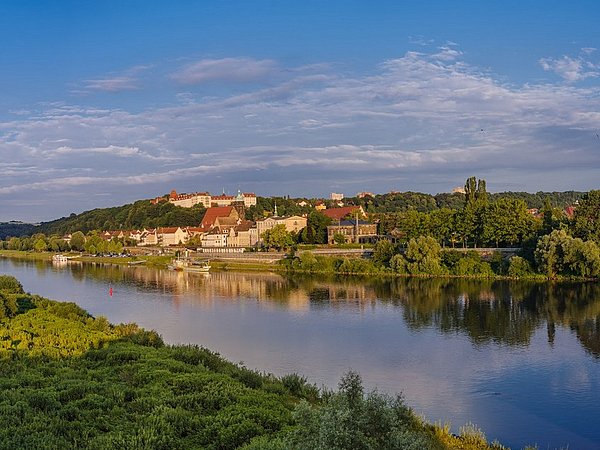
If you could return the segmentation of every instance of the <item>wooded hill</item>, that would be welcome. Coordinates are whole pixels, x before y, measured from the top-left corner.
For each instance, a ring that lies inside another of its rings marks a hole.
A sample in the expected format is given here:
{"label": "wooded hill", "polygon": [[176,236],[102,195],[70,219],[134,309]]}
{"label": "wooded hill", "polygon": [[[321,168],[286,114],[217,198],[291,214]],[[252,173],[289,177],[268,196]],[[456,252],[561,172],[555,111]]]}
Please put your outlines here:
{"label": "wooded hill", "polygon": [[[72,233],[79,230],[85,234],[93,230],[124,230],[178,226],[198,226],[206,210],[201,204],[191,208],[181,208],[167,202],[151,204],[149,200],[139,200],[134,203],[116,207],[95,209],[78,214],[74,214],[35,226],[28,224],[8,223],[0,225],[0,239],[4,240],[9,236],[16,237],[38,233],[47,235]],[[458,210],[463,208],[465,201],[464,193],[444,193],[433,195],[415,192],[403,192],[401,193],[390,193],[360,198],[356,197],[346,198],[342,201],[347,205],[362,206],[367,213],[396,213],[412,210],[420,212],[429,212],[444,208]],[[281,197],[257,197],[257,205],[248,208],[246,215],[247,220],[256,220],[274,212],[277,205],[278,215],[290,215],[307,214],[314,210],[314,205],[322,201],[329,208],[336,206],[330,200]],[[552,206],[561,209],[574,204],[585,192],[567,191],[565,192],[538,192],[534,194],[523,192],[488,193],[489,202],[494,202],[501,198],[522,199],[529,208],[541,208],[547,198]],[[304,200],[307,206],[298,206]]]}

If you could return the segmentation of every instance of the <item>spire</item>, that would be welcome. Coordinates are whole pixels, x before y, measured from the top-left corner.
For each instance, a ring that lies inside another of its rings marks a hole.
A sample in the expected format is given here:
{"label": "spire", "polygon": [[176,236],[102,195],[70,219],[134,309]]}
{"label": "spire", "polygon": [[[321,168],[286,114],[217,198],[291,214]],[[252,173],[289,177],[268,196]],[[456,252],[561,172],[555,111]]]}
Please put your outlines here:
{"label": "spire", "polygon": [[274,212],[274,217],[278,217],[277,206],[275,201]]}

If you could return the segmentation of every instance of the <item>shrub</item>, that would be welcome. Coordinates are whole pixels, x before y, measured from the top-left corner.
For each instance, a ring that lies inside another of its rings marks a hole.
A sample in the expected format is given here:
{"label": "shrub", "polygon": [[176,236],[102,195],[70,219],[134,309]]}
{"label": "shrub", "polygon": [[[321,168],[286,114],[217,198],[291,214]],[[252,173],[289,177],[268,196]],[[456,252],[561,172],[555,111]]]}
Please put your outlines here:
{"label": "shrub", "polygon": [[508,275],[515,278],[526,277],[531,276],[533,272],[532,268],[529,262],[525,259],[519,256],[513,256],[509,262]]}
{"label": "shrub", "polygon": [[19,281],[15,277],[8,275],[0,275],[0,291],[7,293],[20,294],[24,293],[23,287]]}

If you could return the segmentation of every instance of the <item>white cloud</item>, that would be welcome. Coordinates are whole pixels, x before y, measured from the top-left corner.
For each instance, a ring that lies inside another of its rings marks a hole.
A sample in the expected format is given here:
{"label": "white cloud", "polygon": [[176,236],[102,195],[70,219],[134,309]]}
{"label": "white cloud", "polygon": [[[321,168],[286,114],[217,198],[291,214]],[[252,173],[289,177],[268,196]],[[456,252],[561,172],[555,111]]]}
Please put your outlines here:
{"label": "white cloud", "polygon": [[117,92],[131,90],[137,90],[141,88],[136,84],[136,80],[130,77],[120,77],[88,80],[84,81],[84,89],[89,90],[94,90],[110,92]]}
{"label": "white cloud", "polygon": [[591,62],[583,60],[582,58],[574,58],[564,55],[561,59],[547,58],[542,58],[539,62],[544,70],[554,72],[570,84],[588,78],[598,77],[600,74],[597,70],[598,66]]}
{"label": "white cloud", "polygon": [[[81,205],[89,205],[90,194],[111,193],[112,204],[121,204],[137,198],[150,198],[173,189],[220,191],[223,185],[246,186],[261,195],[273,195],[284,191],[294,195],[324,195],[332,184],[347,186],[350,191],[416,190],[442,192],[462,183],[467,176],[493,174],[490,186],[514,181],[517,190],[561,189],[555,185],[560,178],[568,189],[581,189],[598,179],[593,169],[600,166],[600,143],[595,136],[600,128],[600,89],[594,86],[583,88],[570,84],[532,84],[517,86],[499,81],[495,76],[459,60],[466,58],[450,44],[430,53],[409,52],[402,57],[385,61],[370,76],[348,76],[325,65],[294,69],[280,68],[274,61],[233,58],[189,66],[178,81],[185,84],[221,80],[235,85],[235,89],[204,98],[186,89],[174,94],[171,106],[146,108],[140,112],[58,103],[39,105],[40,109],[0,125],[0,195],[27,200],[54,192],[81,196]],[[563,69],[555,63],[564,59],[544,61],[549,70],[558,70],[574,82],[590,71],[583,63],[578,66],[565,59]],[[238,84],[243,80],[257,80],[271,77],[269,87]],[[63,213],[48,209],[46,221]]]}
{"label": "white cloud", "polygon": [[248,58],[225,58],[221,59],[205,59],[188,65],[177,72],[171,75],[172,79],[183,85],[191,85],[209,82],[221,82],[244,83],[260,81],[265,81],[277,68],[277,64],[271,60],[256,60]]}

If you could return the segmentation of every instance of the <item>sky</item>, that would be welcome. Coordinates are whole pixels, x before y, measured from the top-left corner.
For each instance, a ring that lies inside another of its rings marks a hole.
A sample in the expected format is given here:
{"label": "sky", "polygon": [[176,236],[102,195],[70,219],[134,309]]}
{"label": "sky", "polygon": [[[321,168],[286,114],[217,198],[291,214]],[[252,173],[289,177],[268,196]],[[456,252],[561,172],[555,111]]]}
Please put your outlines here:
{"label": "sky", "polygon": [[491,1],[279,1],[62,1],[0,0],[0,221],[47,221],[97,208],[118,206],[176,191],[236,194],[238,189],[261,196],[328,197],[332,191],[352,197],[359,192],[417,191],[433,194],[452,191],[472,176],[486,180],[488,192],[585,190],[600,189],[600,4],[597,0]]}

